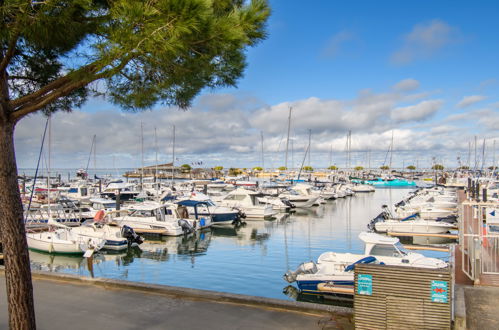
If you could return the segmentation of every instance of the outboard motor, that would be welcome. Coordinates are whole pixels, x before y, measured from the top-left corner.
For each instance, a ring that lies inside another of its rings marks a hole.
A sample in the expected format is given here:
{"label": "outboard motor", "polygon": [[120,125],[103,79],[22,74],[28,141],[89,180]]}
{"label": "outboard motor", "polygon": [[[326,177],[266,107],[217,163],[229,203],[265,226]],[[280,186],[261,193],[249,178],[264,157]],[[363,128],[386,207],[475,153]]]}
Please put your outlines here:
{"label": "outboard motor", "polygon": [[285,280],[290,283],[292,283],[296,281],[297,275],[304,274],[313,274],[317,273],[318,269],[316,263],[312,261],[308,262],[306,262],[301,264],[294,272],[290,270],[287,271],[283,276],[284,280]]}
{"label": "outboard motor", "polygon": [[189,234],[195,231],[195,229],[187,220],[183,219],[179,219],[178,221],[178,225],[182,228],[184,234]]}
{"label": "outboard motor", "polygon": [[130,247],[134,244],[138,245],[142,244],[144,240],[142,237],[135,233],[135,231],[131,227],[124,225],[121,230],[121,233],[123,237],[127,239],[129,248]]}
{"label": "outboard motor", "polygon": [[282,199],[282,201],[283,203],[291,208],[295,208],[296,206],[287,199]]}

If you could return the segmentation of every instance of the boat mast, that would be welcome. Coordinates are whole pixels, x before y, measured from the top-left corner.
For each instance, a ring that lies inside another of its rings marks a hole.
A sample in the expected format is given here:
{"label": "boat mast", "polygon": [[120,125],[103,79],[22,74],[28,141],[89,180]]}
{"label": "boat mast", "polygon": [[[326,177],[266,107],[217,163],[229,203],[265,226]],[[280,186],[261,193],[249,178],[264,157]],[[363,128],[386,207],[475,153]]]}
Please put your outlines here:
{"label": "boat mast", "polygon": [[140,180],[141,192],[143,189],[143,182],[144,164],[144,155],[143,132],[143,122],[141,122],[141,175]]}
{"label": "boat mast", "polygon": [[332,158],[333,146],[331,143],[330,147],[329,160],[329,162],[328,167],[332,166]]}
{"label": "boat mast", "polygon": [[474,171],[476,171],[478,166],[477,161],[477,137],[475,134],[474,141]]}
{"label": "boat mast", "polygon": [[94,135],[94,143],[93,156],[94,178],[96,177],[96,169],[97,171],[96,166],[96,135]]}
{"label": "boat mast", "polygon": [[485,164],[485,155],[486,141],[484,137],[483,141],[482,152],[482,160],[481,171],[483,171]]}
{"label": "boat mast", "polygon": [[261,133],[261,158],[262,170],[266,169],[265,168],[264,159],[264,142],[263,131],[259,132]]}
{"label": "boat mast", "polygon": [[[51,208],[50,189],[51,163],[51,142],[52,138],[51,129],[51,115],[49,115],[48,130],[49,128],[48,137],[48,164],[47,171],[48,175],[47,182],[47,193],[48,211],[48,215],[49,219],[48,220],[48,224],[50,224],[51,216]],[[32,188],[35,189],[35,187]]]}
{"label": "boat mast", "polygon": [[157,131],[156,127],[154,127],[155,145],[155,170],[154,181],[157,182],[158,166],[158,150],[157,135]]}
{"label": "boat mast", "polygon": [[286,146],[285,161],[285,165],[287,171],[288,163],[288,157],[289,139],[290,133],[291,117],[292,107],[290,107],[289,110],[288,122],[287,137]]}
{"label": "boat mast", "polygon": [[390,151],[390,160],[389,165],[391,171],[392,168],[392,164],[393,148],[394,138],[393,129],[392,132],[391,140]]}
{"label": "boat mast", "polygon": [[310,168],[311,164],[311,160],[310,158],[311,150],[311,129],[309,129],[309,141],[308,146],[309,144],[308,150],[309,148],[308,157],[308,165]]}
{"label": "boat mast", "polygon": [[173,132],[172,155],[172,186],[173,184],[174,176],[174,172],[175,154],[175,125],[173,125]]}
{"label": "boat mast", "polygon": [[468,144],[468,158],[467,162],[468,170],[469,170],[471,166],[470,162],[471,164],[471,141],[469,141]]}

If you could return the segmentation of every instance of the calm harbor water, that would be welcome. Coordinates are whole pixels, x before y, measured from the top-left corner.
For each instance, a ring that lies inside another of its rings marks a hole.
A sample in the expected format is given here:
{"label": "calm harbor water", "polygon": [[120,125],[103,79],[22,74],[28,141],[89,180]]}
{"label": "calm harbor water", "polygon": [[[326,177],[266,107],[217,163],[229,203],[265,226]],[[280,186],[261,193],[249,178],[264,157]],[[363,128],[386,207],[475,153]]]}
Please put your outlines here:
{"label": "calm harbor water", "polygon": [[[282,290],[289,285],[281,277],[289,269],[294,269],[302,262],[316,259],[323,252],[329,251],[361,253],[364,245],[358,238],[358,234],[366,229],[368,222],[379,213],[383,204],[392,205],[402,199],[411,189],[377,189],[375,193],[363,194],[327,202],[326,204],[308,209],[299,209],[290,214],[282,214],[274,221],[248,221],[245,227],[236,228],[228,227],[211,229],[192,237],[169,237],[149,239],[140,247],[118,254],[99,254],[94,259],[93,267],[89,268],[85,259],[78,257],[56,256],[30,252],[33,269],[38,269],[82,275],[186,287],[285,299],[290,299]],[[421,252],[428,256],[446,258],[447,253],[431,252]]]}

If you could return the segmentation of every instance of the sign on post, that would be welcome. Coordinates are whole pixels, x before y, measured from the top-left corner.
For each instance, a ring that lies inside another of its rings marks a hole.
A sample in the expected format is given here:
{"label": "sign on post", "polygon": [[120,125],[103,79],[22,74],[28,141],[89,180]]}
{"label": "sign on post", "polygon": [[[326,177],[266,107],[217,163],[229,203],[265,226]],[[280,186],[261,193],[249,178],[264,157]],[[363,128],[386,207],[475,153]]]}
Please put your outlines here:
{"label": "sign on post", "polygon": [[431,301],[434,302],[443,303],[447,303],[448,301],[448,282],[446,281],[432,280],[431,283]]}
{"label": "sign on post", "polygon": [[361,295],[372,295],[372,275],[366,274],[359,274],[357,280],[357,293]]}

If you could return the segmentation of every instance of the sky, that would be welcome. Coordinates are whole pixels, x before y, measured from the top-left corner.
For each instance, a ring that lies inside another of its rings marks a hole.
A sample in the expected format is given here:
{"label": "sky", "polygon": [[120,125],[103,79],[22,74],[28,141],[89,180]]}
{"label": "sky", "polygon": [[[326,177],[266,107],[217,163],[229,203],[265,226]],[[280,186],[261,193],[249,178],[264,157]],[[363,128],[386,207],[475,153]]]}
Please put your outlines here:
{"label": "sky", "polygon": [[[290,107],[291,118],[288,167],[298,168],[303,163],[319,169],[329,166],[347,167],[347,133],[351,131],[350,166],[378,167],[391,161],[393,168],[414,165],[421,169],[437,162],[447,167],[466,165],[473,167],[490,166],[499,160],[499,38],[499,1],[347,1],[313,0],[307,1],[269,0],[272,11],[268,24],[268,38],[247,51],[247,68],[237,87],[203,91],[187,111],[159,106],[138,114],[126,113],[102,98],[91,98],[81,109],[53,115],[51,125],[51,166],[55,168],[86,168],[93,138],[96,134],[95,167],[102,168],[137,167],[172,161],[173,129],[175,124],[175,163],[203,167],[260,167],[273,168],[285,165],[286,139]],[[35,168],[45,122],[42,115],[36,114],[22,120],[16,128],[15,143],[19,168]],[[310,156],[305,157],[310,132]],[[393,152],[388,154],[393,135]]]}

